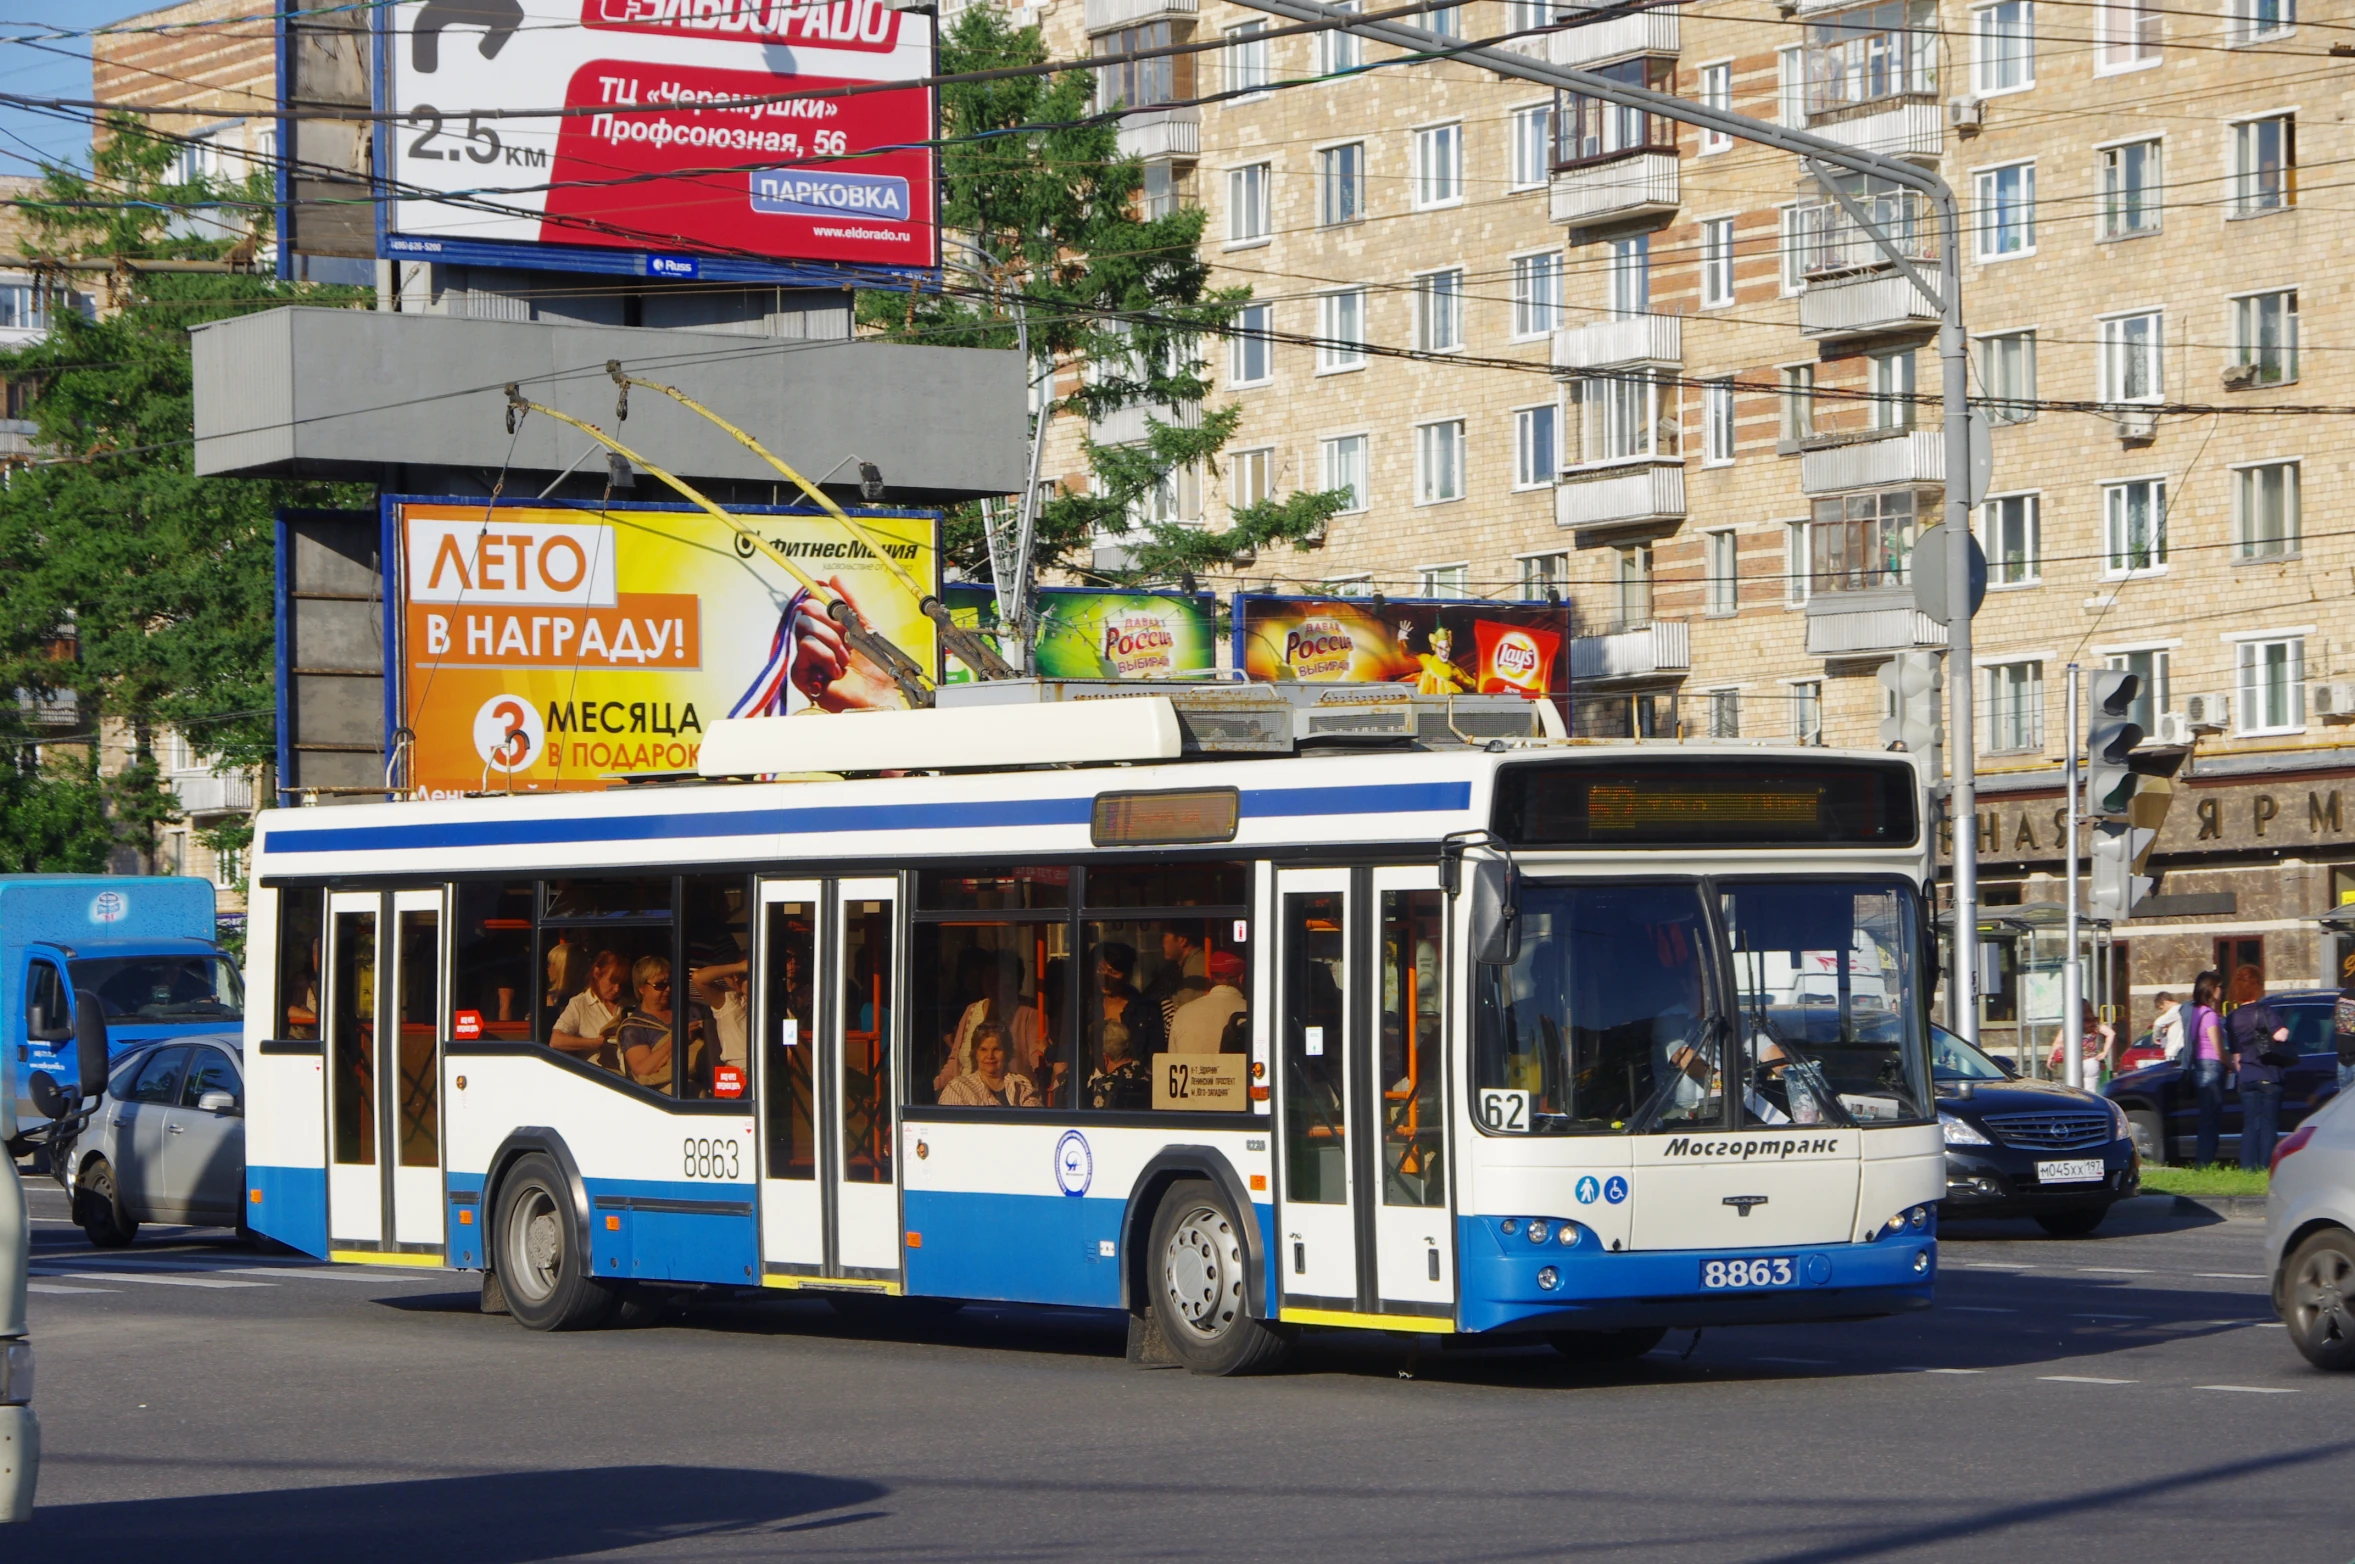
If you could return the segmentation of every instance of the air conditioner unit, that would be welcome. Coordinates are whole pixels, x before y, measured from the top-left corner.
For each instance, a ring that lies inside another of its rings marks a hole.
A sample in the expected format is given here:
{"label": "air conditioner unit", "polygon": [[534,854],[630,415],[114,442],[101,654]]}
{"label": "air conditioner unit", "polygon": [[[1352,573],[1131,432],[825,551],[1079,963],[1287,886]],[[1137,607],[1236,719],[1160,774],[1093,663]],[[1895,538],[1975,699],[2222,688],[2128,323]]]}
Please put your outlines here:
{"label": "air conditioner unit", "polygon": [[2239,363],[2226,366],[2221,373],[2221,382],[2224,389],[2229,390],[2249,389],[2257,383],[2259,365],[2252,363]]}
{"label": "air conditioner unit", "polygon": [[2158,416],[2155,410],[2139,409],[2119,409],[2114,414],[2118,437],[2122,442],[2139,444],[2154,441],[2157,432]]}
{"label": "air conditioner unit", "polygon": [[2231,720],[2231,698],[2229,693],[2191,694],[2185,698],[2182,716],[2188,728],[2194,732],[2222,732],[2229,728]]}
{"label": "air conditioner unit", "polygon": [[2355,717],[2355,683],[2316,681],[2310,688],[2310,707],[2314,715],[2324,719],[2347,720]]}
{"label": "air conditioner unit", "polygon": [[2194,742],[2195,730],[2182,712],[2163,712],[2156,715],[2154,731],[2150,737],[2152,743],[2163,746],[2186,746]]}
{"label": "air conditioner unit", "polygon": [[1947,124],[1959,135],[1967,139],[1976,136],[1983,127],[1985,106],[1982,99],[1965,97],[1947,100]]}

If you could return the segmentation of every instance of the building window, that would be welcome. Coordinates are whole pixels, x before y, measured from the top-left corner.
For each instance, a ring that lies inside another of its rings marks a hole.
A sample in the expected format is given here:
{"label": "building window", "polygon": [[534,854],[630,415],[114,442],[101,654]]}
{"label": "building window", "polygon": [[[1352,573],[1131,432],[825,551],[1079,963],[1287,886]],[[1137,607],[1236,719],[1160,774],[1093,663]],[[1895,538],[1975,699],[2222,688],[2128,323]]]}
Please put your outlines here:
{"label": "building window", "polygon": [[1574,382],[1572,394],[1577,411],[1573,428],[1579,439],[1572,465],[1636,459],[1672,459],[1681,454],[1677,376],[1671,370],[1638,370],[1617,375],[1584,377]]}
{"label": "building window", "polygon": [[[44,329],[50,324],[43,291],[28,283],[0,284],[0,329]],[[12,418],[21,416],[13,407],[5,415]]]}
{"label": "building window", "polygon": [[2230,41],[2235,44],[2252,43],[2284,36],[2295,27],[2295,0],[2228,0],[2232,23]]}
{"label": "building window", "polygon": [[2234,299],[2235,363],[2253,367],[2255,372],[2250,384],[2263,386],[2287,383],[2298,379],[2299,325],[2298,296],[2296,290],[2278,290]]}
{"label": "building window", "polygon": [[1459,351],[1463,346],[1462,313],[1462,271],[1451,269],[1417,276],[1413,281],[1417,345],[1425,352]]}
{"label": "building window", "polygon": [[1199,524],[1202,518],[1200,470],[1197,464],[1190,462],[1169,469],[1141,496],[1135,512],[1135,519],[1147,525]]}
{"label": "building window", "polygon": [[2033,9],[2028,0],[2004,0],[1972,12],[1972,61],[1973,91],[1983,96],[2020,90],[2034,85],[2034,48]]}
{"label": "building window", "polygon": [[1267,40],[1263,35],[1269,24],[1263,21],[1253,21],[1225,29],[1225,86],[1230,93],[1265,92],[1271,83]]}
{"label": "building window", "polygon": [[2032,330],[1986,336],[1979,340],[1979,369],[1984,407],[1991,423],[2000,425],[2024,422],[2036,417],[2036,336]]}
{"label": "building window", "polygon": [[1559,251],[1512,258],[1512,335],[1519,340],[1547,335],[1559,326],[1562,297],[1563,257]]}
{"label": "building window", "polygon": [[1527,601],[1549,600],[1559,596],[1569,577],[1569,555],[1565,552],[1523,557],[1520,561],[1520,596]]}
{"label": "building window", "polygon": [[1418,505],[1457,501],[1463,497],[1464,425],[1463,420],[1447,420],[1417,426]]}
{"label": "building window", "polygon": [[2104,574],[2117,577],[2161,569],[2167,564],[2167,509],[2165,480],[2153,478],[2104,485]]}
{"label": "building window", "polygon": [[[1316,34],[1316,68],[1319,75],[1326,75],[1359,69],[1363,61],[1363,40],[1359,35],[1336,28]],[[1336,8],[1357,13],[1361,8],[1359,0],[1336,0]]]}
{"label": "building window", "polygon": [[1507,0],[1507,29],[1509,33],[1518,34],[1545,28],[1555,24],[1553,0]]}
{"label": "building window", "polygon": [[1144,221],[1151,222],[1174,215],[1183,208],[1185,191],[1175,166],[1168,161],[1156,160],[1145,163],[1142,171],[1141,216]]}
{"label": "building window", "polygon": [[2296,202],[2295,138],[2293,115],[2279,115],[2241,122],[2232,126],[2233,170],[2230,213],[2234,216],[2249,216],[2288,208]]}
{"label": "building window", "polygon": [[1317,371],[1321,373],[1362,369],[1366,365],[1365,340],[1365,316],[1366,296],[1363,290],[1351,289],[1321,295],[1319,301],[1319,340],[1317,348]]}
{"label": "building window", "polygon": [[[1698,74],[1699,98],[1700,106],[1722,112],[1732,112],[1731,62],[1721,62],[1700,67]],[[1702,156],[1725,152],[1732,147],[1734,138],[1729,134],[1711,129],[1702,129],[1699,136],[1698,149]]]}
{"label": "building window", "polygon": [[1440,36],[1452,39],[1462,38],[1463,34],[1460,5],[1431,6],[1426,12],[1423,24],[1427,30]]}
{"label": "building window", "polygon": [[2300,552],[2301,526],[2300,464],[2294,460],[2245,466],[2234,470],[2237,553],[2243,559],[2285,558]]}
{"label": "building window", "polygon": [[1462,128],[1460,123],[1417,130],[1413,135],[1414,207],[1421,209],[1457,204],[1463,199],[1462,160]]}
{"label": "building window", "polygon": [[1870,427],[1876,430],[1899,431],[1912,429],[1915,423],[1916,355],[1911,349],[1869,356],[1870,406]]}
{"label": "building window", "polygon": [[1777,50],[1777,122],[1788,128],[1805,128],[1807,121],[1807,81],[1804,45],[1790,45]]}
{"label": "building window", "polygon": [[1344,513],[1363,513],[1368,507],[1367,472],[1367,436],[1359,434],[1322,440],[1321,445],[1323,486],[1326,491],[1343,491],[1348,497]]}
{"label": "building window", "polygon": [[2127,238],[2160,231],[2162,207],[2162,142],[2152,139],[2103,148],[2100,152],[2100,233],[2104,239]]}
{"label": "building window", "polygon": [[1810,522],[1804,520],[1784,521],[1784,576],[1786,605],[1795,607],[1804,605],[1811,595]]}
{"label": "building window", "polygon": [[[1555,121],[1557,134],[1556,167],[1579,166],[1645,152],[1674,155],[1677,149],[1675,123],[1663,116],[1622,107],[1580,93],[1558,93]],[[1592,73],[1624,84],[1673,93],[1673,61],[1658,57],[1646,57],[1591,69]]]}
{"label": "building window", "polygon": [[1269,237],[1271,230],[1270,204],[1271,166],[1266,163],[1256,163],[1229,171],[1229,242],[1237,244],[1261,242]]}
{"label": "building window", "polygon": [[1365,151],[1363,143],[1349,143],[1319,150],[1319,221],[1321,226],[1333,226],[1356,222],[1364,216],[1364,187]]}
{"label": "building window", "polygon": [[1650,623],[1652,615],[1653,549],[1649,544],[1617,547],[1613,552],[1612,568],[1617,618],[1614,628],[1621,630],[1637,628]]}
{"label": "building window", "polygon": [[1234,333],[1230,339],[1230,382],[1235,388],[1264,384],[1272,379],[1272,306],[1264,304],[1245,305],[1237,314]]}
{"label": "building window", "polygon": [[1709,734],[1710,739],[1735,739],[1740,737],[1740,693],[1735,690],[1715,690],[1707,693]]}
{"label": "building window", "polygon": [[1525,190],[1545,186],[1550,171],[1553,104],[1549,101],[1513,110],[1510,122],[1510,180],[1512,189]]}
{"label": "building window", "polygon": [[1548,403],[1516,410],[1514,414],[1515,488],[1533,488],[1552,486],[1558,473],[1560,411],[1555,403]]}
{"label": "building window", "polygon": [[2279,639],[2243,641],[2236,644],[2237,695],[2236,712],[2239,733],[2250,734],[2296,731],[2304,726],[2303,637],[2288,637]]}
{"label": "building window", "polygon": [[1981,507],[1979,535],[1987,558],[1989,586],[2003,587],[2036,584],[2041,576],[2040,495],[2024,494],[1989,498]]}
{"label": "building window", "polygon": [[2129,707],[2129,719],[2147,735],[2155,732],[2157,714],[2169,710],[2169,653],[2161,648],[2108,654],[2105,659],[2108,669],[2134,673],[2139,681],[2138,694]]}
{"label": "building window", "polygon": [[1937,491],[1888,490],[1821,498],[1813,502],[1810,532],[1810,587],[1816,592],[1870,591],[1905,583],[1919,514],[1935,515],[1940,499]]}
{"label": "building window", "polygon": [[1988,747],[1991,753],[2037,752],[2043,748],[2044,691],[2043,666],[2039,660],[1990,665],[1986,670],[1987,702],[1989,721]]}
{"label": "building window", "polygon": [[1713,616],[1733,615],[1738,609],[1738,590],[1737,534],[1729,529],[1704,533],[1706,577],[1705,586],[1705,612]]}
{"label": "building window", "polygon": [[1730,378],[1705,382],[1703,386],[1704,465],[1725,465],[1734,462],[1736,449],[1734,383]]}
{"label": "building window", "polygon": [[1734,300],[1734,218],[1704,220],[1701,226],[1701,306],[1706,308],[1730,305]]}
{"label": "building window", "polygon": [[1467,564],[1460,563],[1451,565],[1422,567],[1417,573],[1417,595],[1426,598],[1464,598],[1470,596]]}
{"label": "building window", "polygon": [[2099,322],[2100,381],[2098,395],[2102,401],[2115,404],[2159,401],[2163,396],[2163,318],[2161,312],[2153,311],[2106,318]]}
{"label": "building window", "polygon": [[1816,365],[1811,364],[1784,365],[1780,370],[1780,439],[1787,445],[1811,439],[1815,435],[1814,398]]}
{"label": "building window", "polygon": [[2120,71],[2158,62],[2161,21],[2158,0],[2107,0],[2099,6],[2096,72]]}
{"label": "building window", "polygon": [[1649,312],[1649,243],[1648,234],[1611,242],[1608,271],[1610,309],[1614,318],[1632,318]]}
{"label": "building window", "polygon": [[1272,449],[1264,447],[1228,453],[1229,514],[1241,513],[1268,500],[1271,496]]}
{"label": "building window", "polygon": [[1903,97],[1923,97],[1935,95],[1938,25],[1934,0],[1882,0],[1875,4],[1844,8],[1805,25],[1807,113],[1818,116],[1863,104]]}
{"label": "building window", "polygon": [[1792,738],[1801,745],[1820,746],[1824,743],[1822,697],[1822,685],[1820,681],[1801,681],[1789,685],[1792,722]]}
{"label": "building window", "polygon": [[[1119,58],[1096,68],[1096,96],[1098,108],[1126,107],[1137,108],[1166,104],[1192,94],[1190,56],[1161,54],[1146,58]],[[1164,21],[1138,25],[1099,35],[1092,40],[1092,52],[1099,57],[1132,55],[1149,51],[1170,49],[1173,39],[1171,23]],[[1179,81],[1181,61],[1187,62],[1184,82]]]}
{"label": "building window", "polygon": [[1982,261],[2003,259],[2032,253],[2035,246],[2035,168],[2031,161],[1978,172],[1974,177],[1979,214],[1978,258]]}

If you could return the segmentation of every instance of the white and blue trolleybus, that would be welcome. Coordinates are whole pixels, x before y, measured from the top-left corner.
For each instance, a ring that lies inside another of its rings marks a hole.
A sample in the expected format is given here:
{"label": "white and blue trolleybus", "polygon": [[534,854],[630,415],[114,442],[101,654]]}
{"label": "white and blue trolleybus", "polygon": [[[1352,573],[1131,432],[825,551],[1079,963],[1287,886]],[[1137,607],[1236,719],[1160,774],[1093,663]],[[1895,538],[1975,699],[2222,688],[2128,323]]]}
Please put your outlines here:
{"label": "white and blue trolleybus", "polygon": [[1869,1317],[1928,1305],[1944,1162],[1927,1064],[1932,846],[1919,763],[1902,754],[1564,741],[1543,702],[1253,689],[1142,695],[1025,684],[976,687],[956,709],[715,723],[695,775],[607,790],[277,810],[259,819],[250,932],[248,1215],[252,1227],[316,1256],[480,1271],[487,1304],[536,1329],[594,1326],[671,1287],[812,1289],[914,1300],[999,1300],[1128,1311],[1132,1354],[1220,1374],[1270,1365],[1303,1325],[1548,1341],[1574,1356],[1631,1356],[1674,1327]]}

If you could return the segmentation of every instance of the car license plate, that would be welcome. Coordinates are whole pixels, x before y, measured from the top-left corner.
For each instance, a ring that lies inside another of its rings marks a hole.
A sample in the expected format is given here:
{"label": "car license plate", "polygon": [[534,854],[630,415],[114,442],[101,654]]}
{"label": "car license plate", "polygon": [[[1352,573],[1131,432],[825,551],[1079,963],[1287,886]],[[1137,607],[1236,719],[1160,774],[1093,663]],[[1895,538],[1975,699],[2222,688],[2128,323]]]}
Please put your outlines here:
{"label": "car license plate", "polygon": [[1791,1286],[1796,1281],[1796,1268],[1792,1258],[1786,1257],[1715,1259],[1702,1262],[1700,1269],[1700,1283],[1703,1290],[1748,1290]]}
{"label": "car license plate", "polygon": [[2098,1182],[2105,1176],[2104,1162],[2100,1159],[2077,1159],[2039,1162],[2036,1166],[2039,1184]]}

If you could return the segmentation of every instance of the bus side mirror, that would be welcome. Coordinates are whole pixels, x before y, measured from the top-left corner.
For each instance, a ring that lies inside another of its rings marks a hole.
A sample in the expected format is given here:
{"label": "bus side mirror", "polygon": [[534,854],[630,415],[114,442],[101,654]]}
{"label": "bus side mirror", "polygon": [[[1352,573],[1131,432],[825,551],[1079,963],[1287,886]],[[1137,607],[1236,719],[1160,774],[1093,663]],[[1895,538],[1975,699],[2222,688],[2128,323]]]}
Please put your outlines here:
{"label": "bus side mirror", "polygon": [[47,1071],[34,1071],[27,1082],[28,1095],[36,1110],[46,1119],[54,1120],[63,1116],[67,1107],[65,1095],[58,1083]]}
{"label": "bus side mirror", "polygon": [[86,1103],[94,1101],[104,1090],[109,1064],[108,1035],[102,1003],[91,990],[76,990],[74,1034],[81,1100]]}
{"label": "bus side mirror", "polygon": [[1518,958],[1520,938],[1516,869],[1508,859],[1480,859],[1470,865],[1470,941],[1475,960],[1484,965],[1509,966]]}

